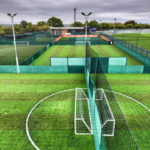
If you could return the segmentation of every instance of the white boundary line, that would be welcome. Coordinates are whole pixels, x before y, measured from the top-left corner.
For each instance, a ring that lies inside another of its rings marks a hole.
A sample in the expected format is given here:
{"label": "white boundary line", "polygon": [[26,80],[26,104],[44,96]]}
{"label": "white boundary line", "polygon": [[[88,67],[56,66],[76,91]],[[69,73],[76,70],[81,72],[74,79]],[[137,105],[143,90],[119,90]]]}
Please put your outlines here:
{"label": "white boundary line", "polygon": [[[70,89],[62,91],[57,92],[48,96],[44,98],[35,105],[30,111],[27,117],[26,122],[26,132],[29,139],[32,145],[38,150],[40,150],[33,141],[29,133],[28,126],[28,124],[29,118],[31,114],[35,107],[41,103],[41,102],[50,97],[57,94],[68,91],[75,90],[76,90],[76,88],[74,89]],[[150,109],[149,109],[144,105],[138,101],[130,97],[120,93],[114,91],[104,90],[105,91],[116,93],[116,94],[124,96],[136,102],[142,106],[150,112]],[[81,88],[84,89],[88,89],[86,88]]]}

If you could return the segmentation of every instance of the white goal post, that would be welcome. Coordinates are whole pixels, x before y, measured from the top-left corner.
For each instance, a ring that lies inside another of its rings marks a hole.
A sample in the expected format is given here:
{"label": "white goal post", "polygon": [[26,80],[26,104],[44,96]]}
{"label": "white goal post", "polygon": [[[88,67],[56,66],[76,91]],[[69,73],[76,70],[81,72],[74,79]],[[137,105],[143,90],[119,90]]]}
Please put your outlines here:
{"label": "white goal post", "polygon": [[[28,45],[29,47],[29,41],[16,41],[16,45]],[[14,45],[14,40],[13,43]]]}
{"label": "white goal post", "polygon": [[88,45],[91,45],[91,41],[85,41],[87,42],[83,41],[75,41],[75,45],[85,45],[85,43],[88,43]]}
{"label": "white goal post", "polygon": [[85,135],[89,134],[93,134],[92,126],[91,121],[90,109],[89,105],[89,101],[86,95],[82,89],[80,88],[76,88],[75,95],[75,111],[74,118],[75,130],[75,134]]}
{"label": "white goal post", "polygon": [[36,37],[46,37],[46,35],[44,34],[37,34]]}
{"label": "white goal post", "polygon": [[114,136],[115,126],[115,119],[110,106],[104,91],[104,89],[99,89],[101,88],[97,89],[95,93],[96,97],[96,102],[100,117],[102,126],[103,134],[103,136]]}

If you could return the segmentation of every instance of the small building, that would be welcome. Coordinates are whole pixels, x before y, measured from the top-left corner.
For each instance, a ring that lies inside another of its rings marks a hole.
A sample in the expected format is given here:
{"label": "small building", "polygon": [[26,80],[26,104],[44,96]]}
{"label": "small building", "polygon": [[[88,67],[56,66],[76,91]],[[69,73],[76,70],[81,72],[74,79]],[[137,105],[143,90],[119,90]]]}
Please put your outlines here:
{"label": "small building", "polygon": [[[67,33],[81,33],[85,32],[85,27],[51,27],[49,28],[51,32],[51,28],[52,30],[52,34],[55,35],[65,35]],[[87,32],[90,32],[90,28],[88,25],[87,30]]]}

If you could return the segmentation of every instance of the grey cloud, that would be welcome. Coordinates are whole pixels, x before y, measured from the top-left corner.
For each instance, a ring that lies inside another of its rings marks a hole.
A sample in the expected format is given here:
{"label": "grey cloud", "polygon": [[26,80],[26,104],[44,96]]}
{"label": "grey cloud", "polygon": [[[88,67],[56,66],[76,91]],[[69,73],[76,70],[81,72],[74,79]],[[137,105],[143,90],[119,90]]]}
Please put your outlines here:
{"label": "grey cloud", "polygon": [[[104,20],[108,20],[112,21],[116,14],[123,14],[118,19],[123,22],[127,20],[129,18],[125,16],[133,16],[133,19],[138,17],[140,22],[141,21],[145,22],[150,22],[150,20],[147,15],[144,14],[146,13],[150,13],[150,0],[111,0],[113,1],[107,0],[56,0],[58,1],[52,0],[27,0],[23,1],[17,0],[0,0],[0,9],[1,17],[0,19],[6,17],[5,14],[9,12],[13,13],[17,12],[20,17],[18,18],[24,17],[28,21],[37,20],[34,23],[43,19],[45,19],[45,21],[52,16],[54,16],[58,17],[62,19],[64,23],[69,23],[73,22],[73,8],[77,6],[77,20],[84,22],[84,17],[80,14],[82,10],[84,13],[92,12],[94,13],[90,16],[90,20],[102,18]],[[110,16],[105,15],[109,12]],[[19,22],[22,20],[17,20],[15,21]],[[6,18],[3,20],[7,20]]]}

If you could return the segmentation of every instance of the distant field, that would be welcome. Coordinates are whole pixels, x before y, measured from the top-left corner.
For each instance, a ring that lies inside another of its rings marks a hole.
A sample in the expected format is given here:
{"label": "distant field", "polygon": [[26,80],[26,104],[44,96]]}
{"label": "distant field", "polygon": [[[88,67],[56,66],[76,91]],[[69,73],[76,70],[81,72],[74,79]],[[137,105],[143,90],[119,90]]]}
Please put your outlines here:
{"label": "distant field", "polygon": [[[132,44],[136,45],[145,49],[150,50],[150,34],[142,34],[138,33],[140,34],[136,33],[127,33],[123,34],[119,34],[111,35],[117,38],[125,41]],[[137,40],[138,37],[138,42]]]}
{"label": "distant field", "polygon": [[[69,39],[73,39],[71,40],[75,39],[74,40],[76,39],[81,41],[85,41],[85,37],[63,37],[58,41],[69,41]],[[105,41],[103,38],[99,37],[87,37],[87,40],[90,39],[90,41]]]}
{"label": "distant field", "polygon": [[[12,61],[11,57],[13,57],[13,63],[16,64],[15,59],[16,55],[15,54],[15,50],[14,45],[0,45],[0,65],[12,65]],[[17,54],[19,59],[19,63],[23,62],[25,60],[40,50],[44,47],[46,46],[44,45],[28,45],[30,46],[26,45],[18,45],[17,48]]]}
{"label": "distant field", "polygon": [[51,37],[53,38],[49,37],[36,37],[36,41],[39,42],[40,41],[41,42],[48,41],[46,42],[51,42],[51,39],[53,41],[58,37]]}
{"label": "distant field", "polygon": [[[85,47],[84,45],[72,46],[65,45],[60,45],[58,46],[54,45],[51,47],[39,57],[35,60],[34,59],[34,65],[46,65],[50,65],[50,57],[85,57]],[[143,65],[143,63],[118,48],[112,45],[90,45],[92,49],[98,53],[100,57],[128,57],[127,61],[127,65]],[[32,65],[33,65],[33,64],[29,64]]]}
{"label": "distant field", "polygon": [[[150,146],[150,112],[146,109],[137,103],[130,99],[119,95],[115,94],[115,96],[123,113],[136,140],[140,148],[140,150],[149,150]],[[131,97],[140,102],[150,109],[150,75],[138,74],[106,74],[107,77],[111,87],[113,91],[121,93]]]}

